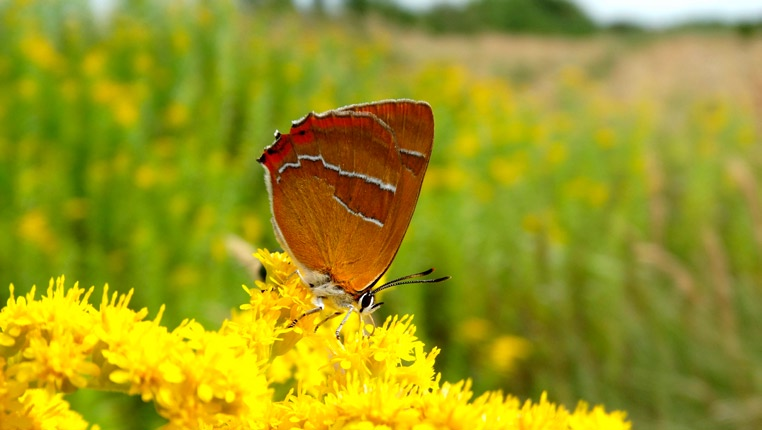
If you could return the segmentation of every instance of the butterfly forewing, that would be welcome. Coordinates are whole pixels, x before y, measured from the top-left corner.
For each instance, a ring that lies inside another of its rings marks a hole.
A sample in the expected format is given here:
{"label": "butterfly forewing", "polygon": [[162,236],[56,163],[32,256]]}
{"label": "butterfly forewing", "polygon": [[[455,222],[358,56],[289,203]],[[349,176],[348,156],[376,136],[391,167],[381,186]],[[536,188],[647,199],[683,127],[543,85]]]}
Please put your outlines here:
{"label": "butterfly forewing", "polygon": [[270,194],[274,228],[280,242],[291,255],[307,282],[317,274],[327,275],[335,283],[354,296],[377,281],[387,269],[396,254],[411,218],[431,151],[433,136],[433,120],[429,106],[424,103],[408,101],[390,101],[361,105],[355,105],[318,115],[311,114],[295,124],[289,134],[281,135],[260,159],[267,169],[267,183]]}
{"label": "butterfly forewing", "polygon": [[[325,274],[348,285],[366,281],[366,272],[355,273],[360,279],[347,276],[337,279],[332,273],[352,273],[352,266],[367,264],[367,256],[371,255],[365,245],[377,241],[388,222],[400,173],[400,162],[391,130],[381,121],[369,114],[350,112],[329,112],[323,115],[309,115],[293,126],[289,134],[281,135],[261,159],[267,168],[274,227],[281,243],[294,258],[305,279],[311,279],[313,271]],[[372,159],[373,163],[363,163],[364,159]],[[362,196],[374,196],[364,200]]]}

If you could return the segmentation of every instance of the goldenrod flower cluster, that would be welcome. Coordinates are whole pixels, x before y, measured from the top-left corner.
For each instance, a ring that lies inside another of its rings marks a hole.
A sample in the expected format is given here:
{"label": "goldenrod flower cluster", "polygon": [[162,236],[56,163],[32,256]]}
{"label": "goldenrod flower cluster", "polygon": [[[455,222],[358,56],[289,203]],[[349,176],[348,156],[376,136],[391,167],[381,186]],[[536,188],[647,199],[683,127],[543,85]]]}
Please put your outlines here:
{"label": "goldenrod flower cluster", "polygon": [[[148,310],[133,311],[128,307],[131,295],[109,294],[106,286],[99,304],[89,304],[94,288],[65,287],[63,277],[51,282],[44,296],[36,299],[34,290],[22,297],[11,296],[0,315],[0,429],[85,428],[89,426],[66,402],[62,395],[80,389],[113,390],[140,396],[143,401],[152,403],[167,422],[166,428],[287,429],[441,429],[630,429],[623,412],[608,413],[601,407],[590,408],[583,403],[573,412],[549,402],[544,394],[536,403],[493,392],[474,398],[469,382],[443,383],[433,368],[438,349],[428,350],[416,337],[412,317],[391,317],[368,337],[355,320],[344,329],[342,341],[335,338],[329,323],[315,331],[320,315],[302,318],[294,329],[287,323],[311,307],[309,292],[301,284],[287,255],[260,251],[256,254],[267,270],[267,280],[248,290],[250,301],[214,332],[189,319],[172,331],[160,324],[162,309],[154,320],[146,319]],[[284,399],[276,399],[274,385],[292,385]]]}

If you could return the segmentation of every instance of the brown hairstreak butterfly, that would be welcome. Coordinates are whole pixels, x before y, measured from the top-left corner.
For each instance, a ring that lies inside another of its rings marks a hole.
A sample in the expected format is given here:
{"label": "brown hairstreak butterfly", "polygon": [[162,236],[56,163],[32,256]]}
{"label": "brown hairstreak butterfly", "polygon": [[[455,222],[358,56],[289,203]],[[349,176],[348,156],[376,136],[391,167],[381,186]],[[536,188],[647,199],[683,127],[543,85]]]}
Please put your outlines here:
{"label": "brown hairstreak butterfly", "polygon": [[319,114],[312,113],[294,122],[288,135],[276,132],[275,141],[258,160],[266,168],[265,181],[269,193],[274,231],[279,242],[290,255],[302,280],[313,291],[315,307],[292,322],[291,327],[303,317],[322,310],[325,304],[339,310],[325,320],[346,313],[336,332],[336,337],[352,312],[358,312],[363,321],[381,305],[374,300],[377,292],[399,284],[440,282],[450,277],[416,280],[431,273],[433,269],[407,276],[376,286],[396,255],[412,217],[432,150],[434,129],[433,114],[428,103],[409,100],[387,100],[372,103],[351,105]]}

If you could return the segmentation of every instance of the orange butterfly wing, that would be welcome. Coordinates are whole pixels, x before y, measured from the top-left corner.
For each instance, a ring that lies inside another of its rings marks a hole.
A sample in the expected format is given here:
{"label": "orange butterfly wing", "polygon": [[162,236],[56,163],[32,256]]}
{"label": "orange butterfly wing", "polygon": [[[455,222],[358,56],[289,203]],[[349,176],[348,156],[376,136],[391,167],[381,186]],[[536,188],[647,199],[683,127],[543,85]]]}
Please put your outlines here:
{"label": "orange butterfly wing", "polygon": [[274,229],[281,244],[293,258],[303,278],[310,284],[329,279],[354,297],[375,283],[389,267],[403,239],[414,210],[433,144],[433,116],[427,103],[404,100],[392,100],[351,106],[320,114],[310,114],[294,124],[288,134],[280,135],[259,160],[266,167],[266,181],[270,195]]}

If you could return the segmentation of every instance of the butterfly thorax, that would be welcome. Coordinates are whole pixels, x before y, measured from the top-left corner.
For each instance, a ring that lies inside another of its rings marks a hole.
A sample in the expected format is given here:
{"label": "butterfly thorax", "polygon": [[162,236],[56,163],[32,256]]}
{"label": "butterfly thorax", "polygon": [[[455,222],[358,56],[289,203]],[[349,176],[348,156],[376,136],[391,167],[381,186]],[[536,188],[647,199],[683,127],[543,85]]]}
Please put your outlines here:
{"label": "butterfly thorax", "polygon": [[349,308],[355,305],[356,299],[339,286],[331,281],[318,285],[311,286],[311,290],[316,298],[324,299],[336,308],[345,309]]}
{"label": "butterfly thorax", "polygon": [[339,309],[348,309],[353,308],[358,311],[362,311],[363,309],[358,300],[363,296],[363,292],[369,289],[366,288],[362,291],[355,294],[350,293],[351,288],[337,283],[329,274],[317,273],[314,272],[304,275],[300,272],[301,279],[308,285],[316,300],[316,305],[320,305],[324,301],[332,307]]}

